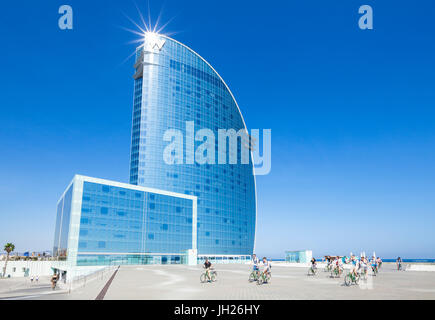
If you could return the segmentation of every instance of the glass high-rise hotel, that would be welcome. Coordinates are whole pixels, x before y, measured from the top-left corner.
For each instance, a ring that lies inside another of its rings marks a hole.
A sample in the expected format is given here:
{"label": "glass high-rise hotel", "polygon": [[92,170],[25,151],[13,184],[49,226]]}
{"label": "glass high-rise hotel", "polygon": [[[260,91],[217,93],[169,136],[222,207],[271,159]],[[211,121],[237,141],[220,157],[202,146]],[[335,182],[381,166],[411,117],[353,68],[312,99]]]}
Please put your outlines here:
{"label": "glass high-rise hotel", "polygon": [[[169,143],[162,138],[167,130],[176,129],[186,134],[186,122],[193,123],[195,131],[204,128],[212,130],[217,138],[219,129],[247,130],[240,110],[230,90],[218,73],[203,58],[186,46],[163,35],[146,33],[143,45],[136,49],[130,166],[130,185],[99,179],[76,176],[59,202],[55,234],[54,253],[72,265],[86,265],[160,263],[183,263],[192,258],[192,251],[196,262],[208,257],[215,261],[238,261],[248,259],[254,248],[256,220],[256,188],[251,155],[247,165],[240,162],[242,145],[239,137],[237,149],[237,164],[200,164],[196,163],[169,164],[163,160],[164,149]],[[183,150],[190,148],[185,137]],[[202,142],[195,141],[194,150]],[[219,151],[216,144],[216,159]]]}

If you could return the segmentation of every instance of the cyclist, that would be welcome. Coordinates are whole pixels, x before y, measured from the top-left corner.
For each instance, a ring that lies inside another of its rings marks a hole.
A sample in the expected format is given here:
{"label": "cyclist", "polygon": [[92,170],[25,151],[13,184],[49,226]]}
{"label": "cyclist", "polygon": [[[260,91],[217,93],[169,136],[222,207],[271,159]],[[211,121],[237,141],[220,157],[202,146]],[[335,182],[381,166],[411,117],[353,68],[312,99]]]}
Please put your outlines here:
{"label": "cyclist", "polygon": [[397,269],[397,270],[401,270],[402,266],[402,261],[401,257],[399,257],[396,259]]}
{"label": "cyclist", "polygon": [[379,269],[380,269],[382,264],[382,260],[379,256],[377,259],[378,270]]}
{"label": "cyclist", "polygon": [[262,262],[263,260],[263,271],[261,275],[266,275],[271,273],[271,267],[270,263],[265,256],[264,258],[263,256]]}
{"label": "cyclist", "polygon": [[351,272],[354,276],[356,279],[358,271],[360,267],[360,263],[358,259],[356,259],[356,257],[352,255],[351,258],[352,269]]}
{"label": "cyclist", "polygon": [[371,265],[373,272],[377,272],[378,270],[376,258],[373,256],[371,261]]}
{"label": "cyclist", "polygon": [[204,267],[206,270],[205,272],[207,277],[209,280],[210,282],[211,280],[210,274],[211,266],[212,266],[211,261],[210,263],[207,257],[205,260]]}
{"label": "cyclist", "polygon": [[253,254],[252,260],[253,264],[253,271],[255,271],[257,275],[258,278],[259,276],[259,272],[260,274],[259,268],[259,264],[260,262],[257,256],[255,255],[257,254]]}
{"label": "cyclist", "polygon": [[311,267],[313,271],[316,269],[317,269],[317,263],[315,258],[313,257],[311,260]]}
{"label": "cyclist", "polygon": [[343,265],[342,259],[338,256],[336,256],[335,261],[335,265],[334,269],[336,269],[338,274],[341,274],[342,270],[342,263]]}
{"label": "cyclist", "polygon": [[362,273],[367,274],[367,262],[366,257],[362,257],[360,263],[360,267],[362,271]]}
{"label": "cyclist", "polygon": [[333,259],[334,261],[334,258],[330,256],[328,258],[328,262],[329,270],[332,270],[334,266]]}

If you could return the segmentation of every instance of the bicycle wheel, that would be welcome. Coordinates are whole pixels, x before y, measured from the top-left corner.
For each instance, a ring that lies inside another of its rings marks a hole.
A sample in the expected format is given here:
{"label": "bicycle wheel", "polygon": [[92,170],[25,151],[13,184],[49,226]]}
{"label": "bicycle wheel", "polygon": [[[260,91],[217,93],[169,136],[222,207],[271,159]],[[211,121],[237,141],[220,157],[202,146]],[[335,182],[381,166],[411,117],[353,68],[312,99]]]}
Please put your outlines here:
{"label": "bicycle wheel", "polygon": [[355,278],[355,284],[358,285],[359,283],[360,277],[358,274]]}
{"label": "bicycle wheel", "polygon": [[211,282],[215,282],[217,278],[217,274],[216,273],[212,273],[210,277],[211,277]]}
{"label": "bicycle wheel", "polygon": [[270,283],[271,279],[271,274],[267,274],[266,279],[266,283]]}
{"label": "bicycle wheel", "polygon": [[201,284],[202,283],[206,282],[206,279],[207,277],[205,273],[203,274],[201,274],[200,279]]}
{"label": "bicycle wheel", "polygon": [[263,276],[260,276],[257,280],[257,284],[259,285],[263,284],[264,280]]}

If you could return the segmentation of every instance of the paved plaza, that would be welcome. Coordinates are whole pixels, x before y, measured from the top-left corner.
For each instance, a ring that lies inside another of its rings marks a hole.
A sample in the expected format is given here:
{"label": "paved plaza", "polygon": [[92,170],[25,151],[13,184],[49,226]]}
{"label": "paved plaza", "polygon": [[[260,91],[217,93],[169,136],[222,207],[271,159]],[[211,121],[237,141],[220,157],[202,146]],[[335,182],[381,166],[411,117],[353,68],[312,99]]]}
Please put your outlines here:
{"label": "paved plaza", "polygon": [[[227,264],[229,265],[215,265],[218,275],[218,280],[213,283],[200,283],[199,279],[203,270],[201,266],[165,265],[121,266],[104,295],[104,300],[117,299],[219,299],[227,300],[240,299],[380,299],[435,299],[435,272],[411,271],[395,271],[393,265],[384,264],[380,272],[376,277],[370,276],[367,282],[363,282],[359,285],[345,286],[343,276],[337,279],[331,278],[329,273],[320,270],[317,276],[307,276],[307,268],[282,266],[275,264],[272,269],[272,279],[270,283],[261,285],[254,283],[249,283],[248,278],[250,271],[250,265]],[[69,293],[61,290],[53,292],[49,287],[48,279],[41,279],[38,285],[21,282],[14,290],[8,290],[1,282],[10,280],[0,280],[0,299],[95,299],[101,292],[113,274],[109,274]]]}

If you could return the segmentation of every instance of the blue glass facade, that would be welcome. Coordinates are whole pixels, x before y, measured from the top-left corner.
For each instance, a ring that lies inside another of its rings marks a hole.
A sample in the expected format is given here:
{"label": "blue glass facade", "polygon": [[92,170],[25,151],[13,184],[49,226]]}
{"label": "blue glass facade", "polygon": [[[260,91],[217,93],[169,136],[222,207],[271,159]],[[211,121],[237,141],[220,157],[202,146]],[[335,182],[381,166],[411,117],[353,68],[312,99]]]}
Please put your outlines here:
{"label": "blue glass facade", "polygon": [[[81,266],[88,265],[129,264],[170,263],[182,263],[187,250],[196,248],[196,231],[194,225],[196,218],[196,201],[193,197],[187,198],[157,190],[156,191],[144,190],[138,187],[104,180],[76,176],[73,182],[59,202],[58,217],[61,223],[56,223],[56,236],[54,250],[59,258],[64,259],[67,249],[76,253],[73,258],[70,252],[68,257],[73,265]],[[72,215],[76,217],[78,227],[71,233],[64,233],[64,224],[68,229],[73,223]],[[75,200],[76,206],[71,212],[71,205]]]}
{"label": "blue glass facade", "polygon": [[[130,183],[155,188],[196,196],[198,200],[197,209],[198,255],[252,255],[254,246],[256,217],[256,194],[252,160],[247,164],[240,164],[242,143],[238,144],[237,164],[168,164],[163,161],[164,148],[169,144],[162,139],[166,130],[175,129],[185,132],[186,121],[194,121],[195,131],[204,128],[212,130],[217,138],[219,129],[247,129],[232,93],[217,73],[206,61],[193,51],[179,42],[164,36],[146,34],[144,45],[138,48],[136,54],[134,89],[130,169]],[[195,150],[202,143],[195,141]],[[185,141],[184,150],[188,147]]]}
{"label": "blue glass facade", "polygon": [[297,251],[286,251],[285,254],[285,260],[286,262],[295,263],[309,263],[312,257],[312,251],[310,250],[301,250]]}
{"label": "blue glass facade", "polygon": [[57,207],[56,223],[55,232],[55,236],[53,250],[53,255],[59,257],[60,260],[66,260],[67,256],[68,243],[70,222],[71,210],[72,195],[73,189],[71,184],[67,189],[62,197],[59,201]]}

